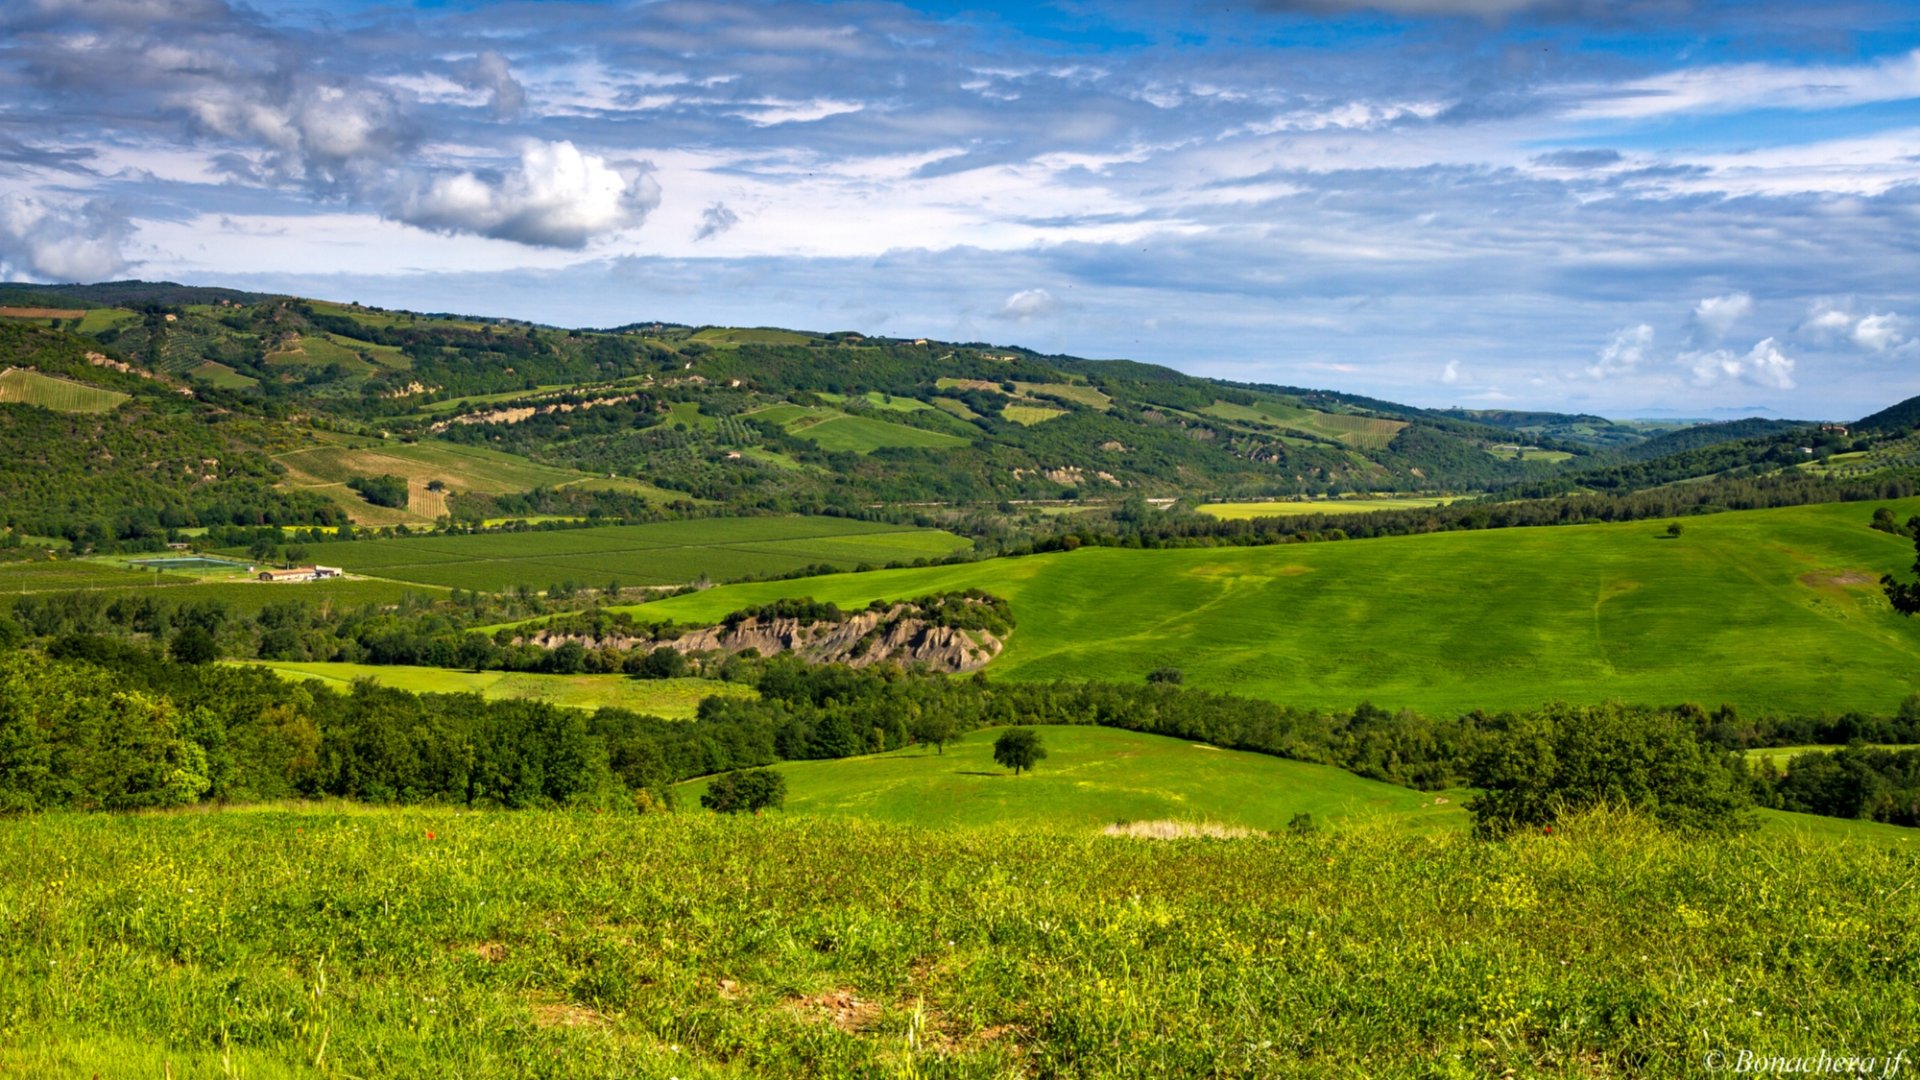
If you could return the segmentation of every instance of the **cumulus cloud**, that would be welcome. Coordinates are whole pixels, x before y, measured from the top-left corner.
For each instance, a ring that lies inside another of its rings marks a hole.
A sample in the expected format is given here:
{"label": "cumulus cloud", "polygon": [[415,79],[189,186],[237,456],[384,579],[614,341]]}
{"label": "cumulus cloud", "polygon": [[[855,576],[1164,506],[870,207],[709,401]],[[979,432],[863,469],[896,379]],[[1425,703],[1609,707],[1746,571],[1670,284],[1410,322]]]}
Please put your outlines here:
{"label": "cumulus cloud", "polygon": [[1688,370],[1696,386],[1708,387],[1724,381],[1743,382],[1758,386],[1784,390],[1794,388],[1795,361],[1782,350],[1774,338],[1770,337],[1756,343],[1744,356],[1725,349],[1681,353],[1679,363]]}
{"label": "cumulus cloud", "polygon": [[733,228],[739,221],[738,214],[721,202],[715,202],[703,211],[701,221],[695,233],[695,240],[705,240],[721,234]]}
{"label": "cumulus cloud", "polygon": [[498,51],[487,51],[458,66],[456,72],[461,84],[471,89],[489,93],[489,108],[498,119],[512,119],[519,116],[526,103],[525,87],[513,76],[508,59]]}
{"label": "cumulus cloud", "polygon": [[1867,351],[1886,352],[1899,348],[1911,342],[1907,332],[1911,321],[1893,312],[1858,315],[1848,308],[1829,301],[1820,301],[1813,306],[1807,320],[1802,324],[1801,331],[1818,341],[1829,343],[1849,343]]}
{"label": "cumulus cloud", "polygon": [[10,194],[0,197],[0,278],[12,280],[25,278],[59,281],[95,281],[114,277],[128,266],[123,250],[133,230],[127,219],[102,200],[65,204],[50,203],[30,195]]}
{"label": "cumulus cloud", "polygon": [[516,167],[498,175],[467,172],[438,175],[400,201],[392,212],[398,219],[430,230],[473,233],[528,245],[579,249],[598,236],[639,227],[660,201],[660,190],[646,164],[616,163],[563,142],[527,144]]}
{"label": "cumulus cloud", "polygon": [[1058,308],[1058,300],[1043,287],[1019,291],[1009,296],[1004,303],[999,313],[1001,317],[1023,322],[1053,314]]}
{"label": "cumulus cloud", "polygon": [[1440,377],[1440,382],[1449,385],[1457,384],[1462,377],[1458,360],[1448,360],[1443,367]]}
{"label": "cumulus cloud", "polygon": [[1717,341],[1725,337],[1736,323],[1752,313],[1754,304],[1750,295],[1743,292],[1701,299],[1693,309],[1694,324],[1711,341]]}
{"label": "cumulus cloud", "polygon": [[1645,323],[1618,330],[1601,350],[1595,363],[1586,367],[1586,374],[1592,379],[1603,379],[1631,373],[1641,369],[1649,357],[1655,338],[1654,328]]}

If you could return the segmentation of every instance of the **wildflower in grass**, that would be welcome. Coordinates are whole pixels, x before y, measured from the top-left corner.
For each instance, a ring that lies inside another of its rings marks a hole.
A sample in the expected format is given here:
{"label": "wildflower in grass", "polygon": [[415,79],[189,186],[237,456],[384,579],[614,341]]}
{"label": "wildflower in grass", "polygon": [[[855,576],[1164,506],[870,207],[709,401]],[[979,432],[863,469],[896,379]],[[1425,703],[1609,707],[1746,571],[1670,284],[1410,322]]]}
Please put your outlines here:
{"label": "wildflower in grass", "polygon": [[432,841],[436,839],[435,833],[428,829],[425,834],[427,840]]}

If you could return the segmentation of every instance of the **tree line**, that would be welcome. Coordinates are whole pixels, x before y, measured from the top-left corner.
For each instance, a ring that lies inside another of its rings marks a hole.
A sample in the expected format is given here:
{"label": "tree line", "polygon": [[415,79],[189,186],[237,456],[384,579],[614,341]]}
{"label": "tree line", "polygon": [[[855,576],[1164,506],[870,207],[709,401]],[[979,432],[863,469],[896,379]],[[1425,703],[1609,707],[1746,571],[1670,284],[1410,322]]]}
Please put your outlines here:
{"label": "tree line", "polygon": [[[736,657],[730,675],[756,689],[756,698],[708,697],[690,721],[671,721],[614,708],[589,712],[524,701],[486,701],[474,695],[417,695],[363,681],[344,691],[285,681],[262,669],[180,662],[155,648],[102,636],[74,635],[44,650],[0,653],[0,810],[117,809],[333,796],[382,803],[442,802],[476,806],[670,807],[680,781],[794,760],[838,758],[921,744],[938,750],[976,728],[1091,723],[1342,767],[1364,776],[1427,790],[1472,786],[1483,792],[1471,805],[1482,832],[1495,833],[1545,824],[1565,810],[1598,803],[1633,806],[1668,824],[1691,828],[1734,828],[1753,804],[1913,823],[1916,753],[1852,749],[1795,761],[1783,775],[1751,772],[1729,744],[1754,733],[1727,712],[1604,704],[1436,719],[1363,705],[1350,711],[1307,710],[1158,683],[1016,683],[909,673],[894,667],[810,666],[789,657]],[[1913,738],[1911,719],[1878,732]]]}

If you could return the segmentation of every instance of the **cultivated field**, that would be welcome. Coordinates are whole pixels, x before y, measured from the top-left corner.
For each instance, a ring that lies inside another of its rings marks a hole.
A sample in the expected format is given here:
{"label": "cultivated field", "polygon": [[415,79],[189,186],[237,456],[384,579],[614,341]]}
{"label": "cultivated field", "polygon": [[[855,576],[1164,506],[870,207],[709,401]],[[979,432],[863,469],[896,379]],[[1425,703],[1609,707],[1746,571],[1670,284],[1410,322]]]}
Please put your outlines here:
{"label": "cultivated field", "polygon": [[1299,432],[1332,439],[1360,449],[1377,450],[1385,449],[1400,430],[1407,426],[1406,422],[1327,412],[1285,405],[1277,402],[1262,402],[1254,407],[1222,402],[1202,410],[1208,415],[1249,424]]}
{"label": "cultivated field", "polygon": [[0,372],[0,403],[14,403],[38,406],[55,411],[73,413],[108,413],[130,399],[128,394],[50,376],[28,369],[9,368]]}
{"label": "cultivated field", "polygon": [[856,415],[835,410],[782,403],[742,414],[743,419],[756,419],[779,424],[788,434],[813,442],[825,451],[867,454],[884,447],[911,447],[934,448],[965,446],[969,440],[959,436],[894,423],[868,415]]}
{"label": "cultivated field", "polygon": [[1360,513],[1384,510],[1415,509],[1446,505],[1455,500],[1451,497],[1419,496],[1391,496],[1376,498],[1355,498],[1237,502],[1206,504],[1197,507],[1198,512],[1222,519],[1239,520],[1267,517],[1304,516],[1318,514]]}
{"label": "cultivated field", "polygon": [[0,822],[0,1016],[0,1075],[300,1078],[1027,1076],[1705,1076],[1708,1055],[1746,1048],[1783,1055],[1908,1046],[1920,1023],[1912,851],[1791,832],[1695,840],[1651,832],[1629,819],[1593,817],[1501,844],[1362,826],[1306,837],[1157,841],[1070,832],[887,825],[797,813],[726,819],[696,811],[636,818],[608,814],[308,807],[125,816],[49,814]]}
{"label": "cultivated field", "polygon": [[1065,415],[1068,411],[1056,408],[1016,404],[1008,404],[1002,408],[1002,417],[1011,422],[1029,426]]}
{"label": "cultivated field", "polygon": [[[854,607],[873,599],[979,587],[1009,598],[1020,625],[988,672],[1010,678],[1138,680],[1163,665],[1183,669],[1188,685],[1302,705],[1349,707],[1361,701],[1436,712],[1528,707],[1548,700],[1731,703],[1746,712],[1891,711],[1920,685],[1920,624],[1893,614],[1878,590],[1881,573],[1908,573],[1912,542],[1866,527],[1877,503],[1854,503],[1711,515],[1688,519],[1683,537],[1665,538],[1665,521],[1461,532],[1275,547],[1153,551],[1105,549],[952,566],[735,586],[650,604],[649,617],[703,620],[781,596],[810,596]],[[1900,519],[1920,511],[1916,500],[1890,504]]]}
{"label": "cultivated field", "polygon": [[[23,595],[84,590],[97,594],[104,603],[117,596],[145,592],[155,593],[168,603],[181,606],[206,601],[224,605],[237,614],[250,615],[269,605],[298,601],[330,608],[355,608],[367,605],[390,606],[410,595],[435,598],[445,595],[442,588],[387,580],[337,579],[311,582],[271,584],[244,580],[207,582],[175,573],[132,572],[108,568],[106,573],[12,574],[0,570],[0,609],[10,609]],[[96,565],[85,563],[50,563],[37,565],[64,567]]]}
{"label": "cultivated field", "polygon": [[393,580],[496,591],[523,585],[538,589],[565,582],[599,588],[616,579],[626,586],[677,584],[705,577],[716,580],[787,572],[818,564],[848,567],[945,556],[968,543],[946,532],[834,518],[767,517],[688,520],[643,525],[466,536],[441,536],[331,544],[314,549],[313,558],[359,573]]}
{"label": "cultivated field", "polygon": [[[855,817],[922,827],[1016,825],[1025,828],[1075,828],[1093,831],[1116,822],[1174,821],[1267,831],[1283,830],[1296,814],[1306,813],[1322,824],[1377,820],[1412,829],[1464,827],[1466,818],[1457,793],[1435,795],[1361,778],[1343,770],[1135,732],[1091,726],[1038,726],[1049,756],[1032,772],[1016,777],[992,760],[992,745],[999,729],[974,730],[943,753],[920,747],[864,757],[787,763],[776,767],[788,777],[788,812]],[[707,786],[704,780],[682,784],[681,791],[692,806]]]}
{"label": "cultivated field", "polygon": [[703,697],[752,697],[755,691],[740,684],[693,678],[642,680],[620,675],[556,675],[494,671],[474,672],[422,667],[320,662],[250,661],[290,678],[316,680],[342,689],[361,679],[417,693],[477,693],[489,699],[537,700],[560,706],[594,709],[611,706],[670,719],[691,719]]}
{"label": "cultivated field", "polygon": [[[635,493],[663,503],[687,497],[637,481],[596,475],[535,463],[526,458],[480,447],[429,440],[414,442],[357,440],[280,454],[274,459],[289,470],[285,486],[316,491],[329,496],[349,510],[357,523],[372,525],[431,522],[446,511],[444,495],[426,490],[430,481],[442,481],[451,491],[496,494],[521,492],[540,487],[612,488]],[[379,507],[369,504],[344,485],[354,476],[400,475],[409,481],[409,506],[403,509]]]}

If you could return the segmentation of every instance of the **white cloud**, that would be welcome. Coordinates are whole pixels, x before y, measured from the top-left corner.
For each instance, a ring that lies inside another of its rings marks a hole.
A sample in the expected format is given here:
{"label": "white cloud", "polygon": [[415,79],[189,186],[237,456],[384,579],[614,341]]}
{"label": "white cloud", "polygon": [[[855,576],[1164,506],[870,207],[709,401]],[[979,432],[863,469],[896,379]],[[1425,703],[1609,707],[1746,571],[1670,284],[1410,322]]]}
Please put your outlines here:
{"label": "white cloud", "polygon": [[1774,338],[1769,337],[1757,343],[1743,356],[1726,349],[1682,353],[1677,361],[1689,371],[1695,384],[1704,387],[1724,381],[1744,382],[1763,387],[1785,390],[1795,387],[1793,376],[1795,361],[1783,352]]}
{"label": "white cloud", "polygon": [[1043,287],[1016,292],[1007,298],[999,314],[1003,317],[1025,322],[1051,314],[1058,309],[1058,300]]}
{"label": "white cloud", "polygon": [[1814,304],[1807,319],[1801,326],[1802,332],[1819,341],[1830,343],[1847,342],[1867,351],[1886,352],[1900,348],[1912,341],[1907,333],[1912,321],[1893,312],[1857,315],[1849,308],[1830,301],[1821,301]]}
{"label": "white cloud", "polygon": [[1702,299],[1694,308],[1693,316],[1696,325],[1706,332],[1709,340],[1717,341],[1725,337],[1734,325],[1753,311],[1753,302],[1751,296],[1743,292]]}
{"label": "white cloud", "polygon": [[1908,322],[1905,318],[1891,313],[1869,315],[1860,319],[1853,328],[1852,337],[1857,344],[1874,351],[1886,351],[1906,342],[1905,332]]}
{"label": "white cloud", "polygon": [[597,237],[639,227],[660,201],[660,190],[647,165],[616,164],[599,155],[582,152],[569,141],[529,144],[522,150],[518,167],[494,178],[471,172],[440,175],[400,201],[393,213],[399,219],[431,230],[473,233],[533,246],[580,248]]}
{"label": "white cloud", "polygon": [[1655,335],[1653,328],[1645,323],[1616,331],[1606,346],[1602,349],[1596,362],[1586,368],[1586,374],[1596,380],[1635,372],[1644,365],[1652,348]]}
{"label": "white cloud", "polygon": [[1591,97],[1572,112],[1577,118],[1642,118],[1684,112],[1724,112],[1763,108],[1818,110],[1920,97],[1920,49],[1870,64],[1845,66],[1823,65],[1792,67],[1757,63],[1699,66],[1607,88],[1593,88]]}
{"label": "white cloud", "polygon": [[89,282],[113,278],[128,266],[123,250],[133,230],[129,222],[103,201],[96,200],[80,203],[51,203],[31,195],[9,194],[0,197],[0,279],[30,278],[44,280]]}
{"label": "white cloud", "polygon": [[1444,384],[1451,385],[1458,383],[1461,378],[1459,360],[1448,360],[1444,366],[1439,381]]}

